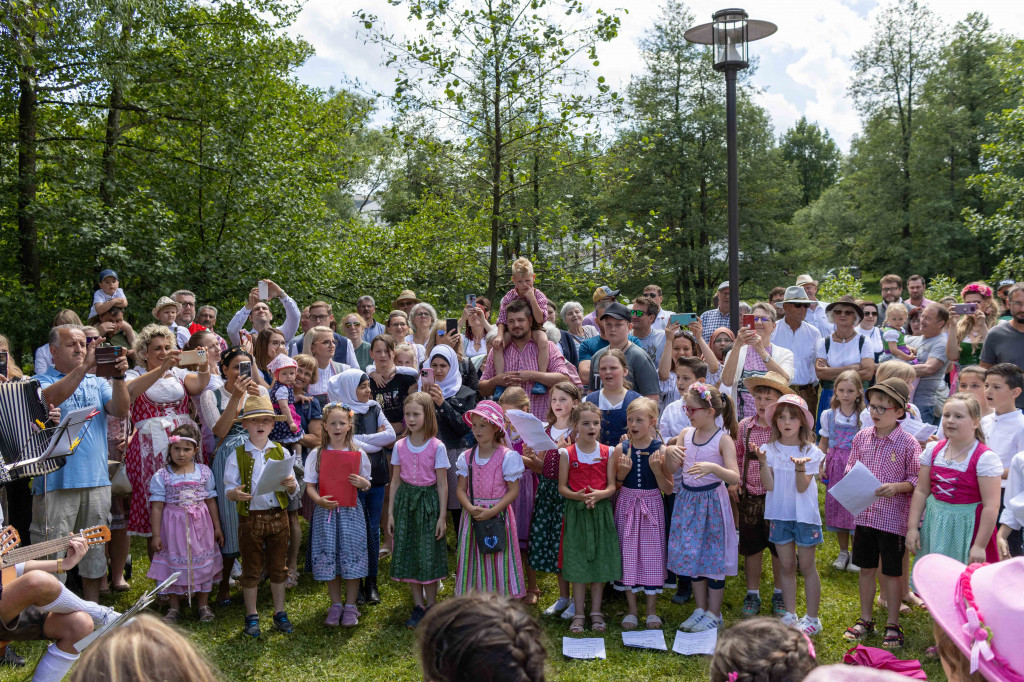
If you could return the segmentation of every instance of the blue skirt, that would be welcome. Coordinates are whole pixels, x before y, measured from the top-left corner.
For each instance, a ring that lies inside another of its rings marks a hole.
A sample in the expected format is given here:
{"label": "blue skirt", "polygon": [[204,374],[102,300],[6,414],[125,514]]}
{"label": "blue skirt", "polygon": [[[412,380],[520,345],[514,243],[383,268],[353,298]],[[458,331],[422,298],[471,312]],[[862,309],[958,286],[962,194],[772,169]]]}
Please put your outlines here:
{"label": "blue skirt", "polygon": [[311,554],[311,566],[314,579],[318,581],[329,581],[338,577],[346,579],[365,578],[368,574],[368,562],[365,514],[361,503],[357,500],[356,507],[340,507],[330,512],[317,505],[314,511],[310,534]]}
{"label": "blue skirt", "polygon": [[224,481],[224,473],[227,460],[231,454],[235,453],[237,447],[244,444],[248,438],[246,431],[239,425],[235,423],[216,452],[211,467],[213,473],[217,495],[218,513],[225,542],[220,550],[223,557],[232,558],[239,556],[238,535],[238,518],[236,504],[227,499]]}

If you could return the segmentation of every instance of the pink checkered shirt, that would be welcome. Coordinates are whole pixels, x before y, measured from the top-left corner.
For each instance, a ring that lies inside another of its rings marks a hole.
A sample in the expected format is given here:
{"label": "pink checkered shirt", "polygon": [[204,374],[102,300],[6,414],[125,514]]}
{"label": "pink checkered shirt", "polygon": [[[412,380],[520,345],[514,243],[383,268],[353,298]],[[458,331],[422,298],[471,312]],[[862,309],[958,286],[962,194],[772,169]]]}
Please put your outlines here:
{"label": "pink checkered shirt", "polygon": [[[514,341],[503,349],[505,371],[510,372],[527,370],[538,371],[537,361],[538,349],[536,343],[531,339],[520,352]],[[525,382],[522,387],[530,398],[531,405],[530,412],[542,421],[546,420],[550,401],[550,390],[546,393],[538,395],[530,393],[534,382]],[[558,344],[548,341],[548,353],[549,359],[547,367],[544,371],[552,373],[559,373],[569,377],[565,361]],[[488,356],[482,369],[481,382],[494,378],[493,350],[488,352]]]}
{"label": "pink checkered shirt", "polygon": [[[757,416],[753,416],[743,419],[739,424],[738,438],[736,442],[737,460],[738,466],[742,477],[746,455],[746,445],[748,433],[752,449],[758,449],[766,445],[771,436],[771,429],[767,427],[761,427],[756,424]],[[746,471],[746,492],[755,495],[763,495],[767,492],[762,483],[760,472],[760,463],[755,454],[751,453],[751,458]]]}
{"label": "pink checkered shirt", "polygon": [[[526,300],[519,295],[517,290],[513,287],[503,298],[500,303],[499,313],[496,324],[507,324],[507,306],[517,299]],[[547,297],[538,289],[534,288],[535,297],[544,318],[534,321],[538,324],[543,324],[547,318]]]}
{"label": "pink checkered shirt", "polygon": [[[854,437],[850,456],[846,469],[847,474],[859,460],[870,470],[881,483],[892,483],[907,482],[916,487],[920,468],[919,457],[922,451],[920,444],[898,425],[886,438],[878,438],[874,426],[860,430]],[[898,494],[889,498],[878,498],[870,507],[855,518],[855,524],[899,535],[906,535],[912,492]]]}

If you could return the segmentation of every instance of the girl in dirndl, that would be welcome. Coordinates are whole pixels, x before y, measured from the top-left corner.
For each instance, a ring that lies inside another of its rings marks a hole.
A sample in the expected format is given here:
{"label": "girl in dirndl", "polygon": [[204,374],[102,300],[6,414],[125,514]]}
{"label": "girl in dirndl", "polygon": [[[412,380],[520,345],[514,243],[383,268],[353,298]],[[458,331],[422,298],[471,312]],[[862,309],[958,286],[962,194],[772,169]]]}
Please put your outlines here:
{"label": "girl in dirndl", "polygon": [[577,441],[566,450],[561,450],[559,477],[559,491],[565,499],[560,564],[564,578],[573,585],[574,611],[569,628],[571,633],[578,634],[584,630],[586,592],[589,584],[592,602],[590,615],[592,630],[603,633],[607,628],[600,608],[605,582],[622,580],[622,561],[610,498],[616,491],[615,477],[616,465],[609,447],[597,441],[601,433],[601,410],[593,403],[585,402],[581,405],[577,426]]}
{"label": "girl in dirndl", "polygon": [[[722,627],[721,611],[726,575],[736,575],[738,568],[738,538],[726,485],[738,485],[740,481],[734,440],[737,430],[734,405],[729,396],[706,384],[697,382],[683,396],[692,426],[681,433],[684,449],[669,453],[665,470],[673,476],[676,494],[668,546],[668,569],[679,575],[691,577],[696,610],[678,628],[684,631],[697,632]],[[722,416],[727,432],[715,423],[718,416]]]}
{"label": "girl in dirndl", "polygon": [[[823,411],[820,418],[820,434],[819,449],[826,454],[823,481],[829,490],[844,477],[854,437],[860,429],[860,414],[865,405],[861,379],[857,371],[849,370],[837,377],[834,383],[829,409]],[[854,517],[827,491],[825,505],[826,529],[837,534],[839,554],[832,566],[839,570],[857,570],[856,566],[852,565],[849,544],[851,534],[855,528]]]}
{"label": "girl in dirndl", "polygon": [[[530,534],[538,481],[538,475],[524,460],[525,471],[519,481],[519,492],[511,507],[515,513],[517,524],[519,549],[523,560],[525,577],[527,582],[526,596],[522,602],[526,605],[535,605],[539,600],[541,592],[538,586],[536,572],[529,563]],[[530,413],[530,401],[525,391],[519,387],[507,387],[499,398],[498,403],[504,411],[517,410]],[[506,431],[510,448],[523,455],[525,443],[506,417]]]}
{"label": "girl in dirndl", "polygon": [[575,613],[575,606],[570,597],[569,583],[562,577],[559,562],[564,501],[558,490],[560,449],[567,449],[575,440],[575,431],[580,407],[581,393],[579,388],[566,380],[551,388],[546,431],[558,448],[538,454],[528,447],[524,447],[524,463],[536,473],[539,479],[530,530],[529,563],[533,570],[558,574],[559,598],[543,612],[543,616],[561,614],[563,618],[570,619]]}
{"label": "girl in dirndl", "polygon": [[658,407],[653,400],[642,397],[632,402],[627,410],[627,440],[616,447],[613,455],[617,468],[617,482],[620,488],[615,508],[615,520],[622,557],[622,581],[615,584],[615,588],[626,591],[628,613],[622,621],[622,629],[633,630],[638,626],[637,593],[646,594],[646,628],[659,630],[663,623],[656,613],[657,595],[662,592],[666,577],[665,530],[665,516],[661,493],[671,494],[673,488],[671,476],[665,474],[664,465],[667,449],[657,437]]}
{"label": "girl in dirndl", "polygon": [[217,495],[212,472],[209,467],[195,461],[202,438],[199,428],[189,425],[181,425],[168,437],[169,445],[166,465],[153,475],[149,487],[152,508],[151,519],[153,558],[147,576],[160,583],[179,570],[182,574],[166,590],[171,605],[163,620],[169,623],[177,622],[180,612],[181,595],[197,594],[199,621],[208,622],[215,618],[208,604],[213,585],[221,578],[222,560],[219,546],[224,544],[215,499]]}
{"label": "girl in dirndl", "polygon": [[438,429],[434,403],[430,395],[424,392],[415,392],[405,399],[403,411],[407,435],[396,443],[390,460],[393,468],[386,528],[394,539],[391,572],[391,579],[410,584],[414,605],[407,627],[415,628],[428,610],[435,604],[440,582],[449,573],[445,537],[447,521],[447,470],[450,466],[446,446],[436,437]]}
{"label": "girl in dirndl", "polygon": [[[311,561],[314,580],[328,582],[328,593],[331,600],[325,625],[351,627],[357,626],[359,614],[357,601],[361,579],[368,575],[367,536],[365,514],[362,502],[357,495],[355,507],[343,507],[330,495],[320,495],[319,480],[321,472],[320,452],[324,450],[356,451],[360,453],[359,474],[351,473],[347,481],[359,491],[369,490],[371,464],[366,453],[354,445],[354,413],[350,407],[336,403],[331,403],[323,407],[321,446],[309,454],[304,467],[305,492],[316,505],[310,531]],[[341,580],[345,581],[345,603],[341,601]]]}
{"label": "girl in dirndl", "polygon": [[[525,587],[515,514],[510,505],[519,492],[519,480],[524,470],[521,456],[504,445],[504,412],[496,402],[485,400],[464,414],[463,419],[471,428],[478,445],[462,453],[457,462],[457,495],[465,513],[461,515],[455,592],[457,596],[473,591],[495,592],[519,599],[525,595]],[[502,514],[507,542],[502,551],[485,554],[479,551],[473,528],[473,521],[483,521]]]}

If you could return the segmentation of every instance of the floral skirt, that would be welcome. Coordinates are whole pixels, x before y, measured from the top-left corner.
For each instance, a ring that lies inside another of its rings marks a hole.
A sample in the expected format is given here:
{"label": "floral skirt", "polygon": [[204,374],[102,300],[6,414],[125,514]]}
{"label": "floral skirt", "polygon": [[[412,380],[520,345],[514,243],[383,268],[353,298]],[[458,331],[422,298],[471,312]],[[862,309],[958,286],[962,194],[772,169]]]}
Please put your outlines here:
{"label": "floral skirt", "polygon": [[530,528],[529,565],[536,571],[554,573],[559,572],[559,558],[564,505],[565,501],[558,492],[558,482],[541,476],[537,489]]}
{"label": "floral skirt", "polygon": [[685,487],[677,491],[668,546],[668,569],[678,575],[693,577],[704,577],[717,580],[723,579],[727,575],[736,575],[738,568],[738,537],[733,518],[730,501],[724,485],[720,483],[710,489],[706,486],[695,490]]}

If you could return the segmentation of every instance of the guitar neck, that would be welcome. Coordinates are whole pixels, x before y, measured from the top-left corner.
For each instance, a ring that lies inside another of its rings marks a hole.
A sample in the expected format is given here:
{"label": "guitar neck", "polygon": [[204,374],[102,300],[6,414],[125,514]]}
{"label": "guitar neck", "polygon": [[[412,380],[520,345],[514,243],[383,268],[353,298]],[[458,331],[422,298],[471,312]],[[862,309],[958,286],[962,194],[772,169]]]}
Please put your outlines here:
{"label": "guitar neck", "polygon": [[4,555],[2,561],[3,567],[9,567],[17,564],[47,556],[47,555],[62,551],[69,547],[72,537],[82,537],[80,533],[79,535],[58,538],[40,543],[30,545],[13,549]]}

